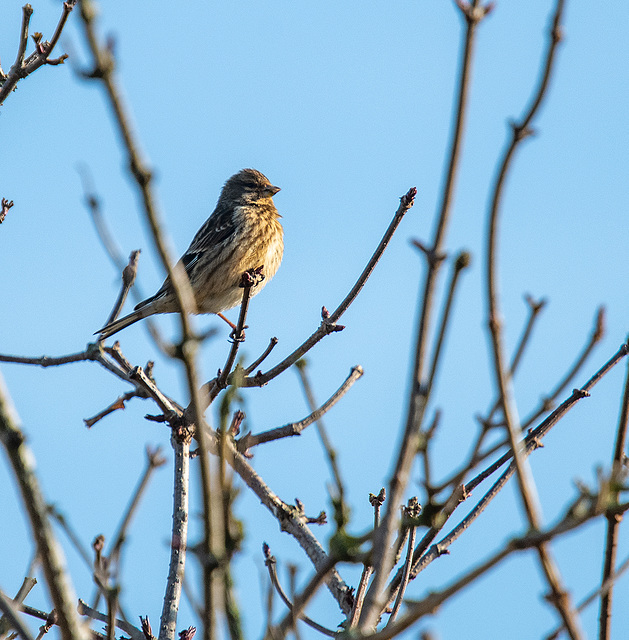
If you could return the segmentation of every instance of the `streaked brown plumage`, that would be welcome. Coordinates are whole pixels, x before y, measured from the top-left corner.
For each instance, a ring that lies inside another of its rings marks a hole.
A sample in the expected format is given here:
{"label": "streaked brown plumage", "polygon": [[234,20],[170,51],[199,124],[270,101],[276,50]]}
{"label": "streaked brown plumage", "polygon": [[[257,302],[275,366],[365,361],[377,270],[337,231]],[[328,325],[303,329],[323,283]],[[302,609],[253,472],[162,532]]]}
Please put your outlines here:
{"label": "streaked brown plumage", "polygon": [[[242,301],[241,277],[245,271],[263,266],[264,279],[253,287],[251,296],[256,295],[275,274],[281,262],[283,254],[283,230],[279,220],[280,216],[271,198],[281,189],[272,185],[262,173],[253,169],[243,169],[228,180],[224,186],[214,211],[197,233],[180,261],[188,275],[199,313],[218,313],[236,306]],[[167,278],[157,293],[137,305],[134,312],[108,325],[97,332],[102,339],[108,337],[142,318],[158,313],[170,313],[178,311],[169,278]]]}

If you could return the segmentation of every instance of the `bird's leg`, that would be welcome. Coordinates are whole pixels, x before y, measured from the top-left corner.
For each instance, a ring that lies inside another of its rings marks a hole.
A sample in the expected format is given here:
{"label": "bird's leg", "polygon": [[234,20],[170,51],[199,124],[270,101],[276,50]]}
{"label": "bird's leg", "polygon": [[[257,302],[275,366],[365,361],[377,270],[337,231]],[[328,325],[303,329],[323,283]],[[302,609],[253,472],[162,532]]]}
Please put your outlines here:
{"label": "bird's leg", "polygon": [[237,329],[236,328],[236,325],[233,323],[221,313],[220,312],[216,314],[216,315],[226,322],[232,329],[233,330]]}

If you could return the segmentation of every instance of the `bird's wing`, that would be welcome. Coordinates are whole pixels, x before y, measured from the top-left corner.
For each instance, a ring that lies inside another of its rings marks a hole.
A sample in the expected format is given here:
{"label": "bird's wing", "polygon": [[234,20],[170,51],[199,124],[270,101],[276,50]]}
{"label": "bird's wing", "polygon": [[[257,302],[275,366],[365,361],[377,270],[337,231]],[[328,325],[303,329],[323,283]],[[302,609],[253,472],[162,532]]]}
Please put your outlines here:
{"label": "bird's wing", "polygon": [[189,254],[194,254],[206,250],[213,250],[227,241],[235,231],[236,225],[233,206],[224,206],[220,202],[212,214],[195,235],[188,249],[182,258],[185,265],[185,257]]}
{"label": "bird's wing", "polygon": [[[184,267],[190,279],[201,255],[207,252],[220,253],[221,249],[230,239],[236,230],[233,207],[224,206],[220,202],[212,214],[199,230],[193,239],[189,247],[180,260]],[[140,303],[134,308],[138,309],[171,292],[170,279],[167,277],[161,287],[155,295]]]}

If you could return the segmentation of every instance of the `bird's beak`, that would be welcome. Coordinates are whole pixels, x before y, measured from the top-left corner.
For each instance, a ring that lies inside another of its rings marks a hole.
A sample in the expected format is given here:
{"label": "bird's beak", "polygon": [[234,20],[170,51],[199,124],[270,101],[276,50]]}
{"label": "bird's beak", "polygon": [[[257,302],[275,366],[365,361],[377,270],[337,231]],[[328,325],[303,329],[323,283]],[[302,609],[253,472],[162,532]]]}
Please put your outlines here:
{"label": "bird's beak", "polygon": [[267,187],[266,186],[266,191],[271,197],[278,193],[281,189],[280,188],[276,186],[271,185]]}

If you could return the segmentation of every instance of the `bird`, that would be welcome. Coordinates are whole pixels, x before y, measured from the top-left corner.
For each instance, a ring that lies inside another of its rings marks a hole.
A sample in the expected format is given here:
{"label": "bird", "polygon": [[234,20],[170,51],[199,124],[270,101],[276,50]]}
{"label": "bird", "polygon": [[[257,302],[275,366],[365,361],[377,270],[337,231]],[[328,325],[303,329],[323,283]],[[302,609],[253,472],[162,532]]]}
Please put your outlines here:
{"label": "bird", "polygon": [[[221,312],[237,306],[242,300],[243,292],[241,280],[245,272],[253,270],[257,274],[249,296],[256,295],[273,277],[279,268],[283,255],[283,228],[279,220],[280,216],[272,199],[281,189],[270,182],[265,175],[255,169],[245,168],[229,178],[224,185],[214,211],[197,232],[188,248],[179,261],[186,271],[196,303],[196,313],[218,314],[231,325]],[[98,331],[99,340],[103,340],[134,323],[154,314],[179,312],[169,276],[161,287],[155,294],[136,305],[132,313],[107,325]]]}

